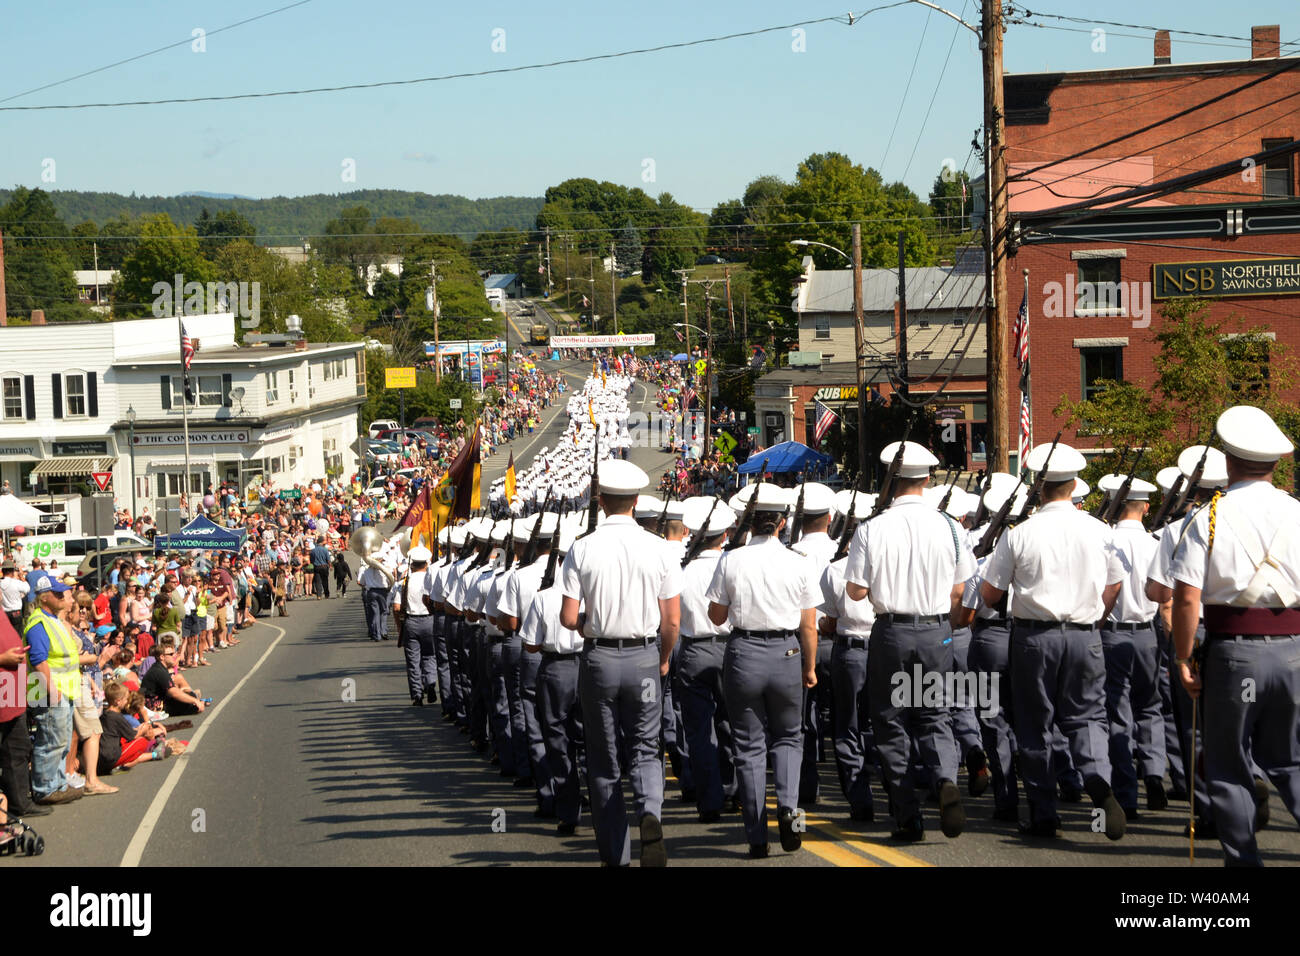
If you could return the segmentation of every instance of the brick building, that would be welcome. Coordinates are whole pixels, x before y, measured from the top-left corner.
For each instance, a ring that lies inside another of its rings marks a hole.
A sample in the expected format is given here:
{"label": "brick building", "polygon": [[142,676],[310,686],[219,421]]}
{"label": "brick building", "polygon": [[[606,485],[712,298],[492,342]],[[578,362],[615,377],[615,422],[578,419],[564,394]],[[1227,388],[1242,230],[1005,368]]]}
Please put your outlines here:
{"label": "brick building", "polygon": [[[1153,381],[1160,307],[1170,298],[1193,294],[1209,299],[1212,321],[1239,317],[1246,326],[1268,329],[1250,348],[1268,349],[1270,340],[1300,346],[1300,218],[1295,155],[1289,152],[1259,165],[1244,157],[1300,140],[1300,57],[1279,58],[1279,27],[1253,27],[1251,60],[1174,64],[1167,32],[1156,34],[1154,65],[1126,69],[1006,76],[1006,126],[1012,247],[1006,266],[1011,311],[1025,294],[1030,318],[1034,441],[1048,440],[1062,424],[1051,412],[1063,396],[1075,401],[1092,393],[1095,380]],[[1165,180],[1231,161],[1233,174],[1124,209],[1103,210],[1073,221],[1048,209]],[[1014,453],[1020,398],[1012,373],[1007,408]],[[1067,432],[1066,439],[1088,449],[1095,440]],[[1147,131],[1144,127],[1189,111]],[[1003,362],[1015,369],[1010,349]]]}

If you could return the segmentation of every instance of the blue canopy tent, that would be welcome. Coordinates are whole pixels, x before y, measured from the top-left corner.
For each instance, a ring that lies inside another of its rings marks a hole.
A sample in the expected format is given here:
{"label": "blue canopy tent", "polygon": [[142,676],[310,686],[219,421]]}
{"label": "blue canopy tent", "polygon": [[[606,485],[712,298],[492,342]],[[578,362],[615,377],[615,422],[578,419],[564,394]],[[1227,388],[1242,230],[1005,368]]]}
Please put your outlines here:
{"label": "blue canopy tent", "polygon": [[241,547],[246,534],[242,530],[222,528],[203,515],[199,515],[176,533],[169,535],[156,535],[154,541],[155,552],[197,550],[238,552]]}
{"label": "blue canopy tent", "polygon": [[677,362],[681,362],[688,361],[690,357],[687,353],[677,353],[672,356],[672,361]]}
{"label": "blue canopy tent", "polygon": [[828,469],[833,465],[832,457],[819,452],[804,444],[794,441],[786,441],[756,453],[738,468],[738,473],[750,475],[758,474],[763,467],[763,461],[767,461],[766,471],[770,473],[786,473],[804,471],[815,472]]}

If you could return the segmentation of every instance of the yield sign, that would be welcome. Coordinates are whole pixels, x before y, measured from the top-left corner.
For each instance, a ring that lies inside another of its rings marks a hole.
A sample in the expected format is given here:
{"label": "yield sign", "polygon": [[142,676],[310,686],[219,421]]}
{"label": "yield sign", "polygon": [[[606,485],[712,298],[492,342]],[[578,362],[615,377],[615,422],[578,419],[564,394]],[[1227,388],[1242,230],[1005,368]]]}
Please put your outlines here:
{"label": "yield sign", "polygon": [[98,488],[101,492],[107,490],[113,476],[113,472],[93,472],[92,476]]}

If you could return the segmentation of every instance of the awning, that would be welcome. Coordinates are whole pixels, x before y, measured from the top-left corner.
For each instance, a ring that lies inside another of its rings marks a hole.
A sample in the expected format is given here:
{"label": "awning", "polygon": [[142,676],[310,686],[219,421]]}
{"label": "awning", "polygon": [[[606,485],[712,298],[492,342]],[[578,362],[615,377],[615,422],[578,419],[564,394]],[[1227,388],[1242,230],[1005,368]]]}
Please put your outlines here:
{"label": "awning", "polygon": [[31,473],[40,476],[84,476],[88,480],[93,472],[105,472],[112,471],[117,459],[110,457],[55,457],[41,460]]}

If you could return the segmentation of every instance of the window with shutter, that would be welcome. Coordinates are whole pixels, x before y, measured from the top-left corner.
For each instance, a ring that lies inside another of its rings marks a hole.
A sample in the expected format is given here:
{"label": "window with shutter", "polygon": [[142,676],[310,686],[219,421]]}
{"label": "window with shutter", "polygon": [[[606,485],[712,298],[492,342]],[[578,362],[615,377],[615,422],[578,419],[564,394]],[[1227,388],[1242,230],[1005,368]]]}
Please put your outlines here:
{"label": "window with shutter", "polygon": [[59,373],[54,373],[51,380],[52,390],[52,414],[55,419],[59,419],[63,418],[63,399],[62,378]]}
{"label": "window with shutter", "polygon": [[161,407],[165,410],[170,410],[172,406],[171,376],[167,375],[163,375],[160,379],[161,383]]}

